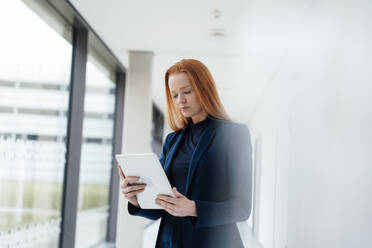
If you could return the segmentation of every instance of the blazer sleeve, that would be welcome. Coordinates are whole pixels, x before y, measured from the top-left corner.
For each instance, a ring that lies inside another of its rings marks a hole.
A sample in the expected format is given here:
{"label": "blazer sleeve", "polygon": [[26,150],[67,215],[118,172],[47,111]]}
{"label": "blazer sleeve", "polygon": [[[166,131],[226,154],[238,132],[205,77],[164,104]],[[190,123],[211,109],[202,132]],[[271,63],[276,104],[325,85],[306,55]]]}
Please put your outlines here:
{"label": "blazer sleeve", "polygon": [[197,212],[197,217],[190,218],[191,223],[196,229],[201,228],[234,223],[247,220],[250,215],[251,210],[252,188],[252,149],[249,131],[247,126],[239,124],[239,126],[233,130],[230,136],[230,145],[228,149],[228,159],[227,170],[229,192],[226,200],[217,202],[213,201],[209,201],[195,200]]}
{"label": "blazer sleeve", "polygon": [[[134,206],[134,205],[129,202],[128,203],[128,210],[129,214],[136,216],[140,216],[153,220],[159,219],[162,215],[164,211],[165,210],[159,209],[142,209],[139,207]],[[162,151],[159,160],[164,169],[164,166],[165,162],[168,150],[169,150],[169,143],[173,134],[174,133],[169,133],[171,134],[168,134],[162,148]]]}

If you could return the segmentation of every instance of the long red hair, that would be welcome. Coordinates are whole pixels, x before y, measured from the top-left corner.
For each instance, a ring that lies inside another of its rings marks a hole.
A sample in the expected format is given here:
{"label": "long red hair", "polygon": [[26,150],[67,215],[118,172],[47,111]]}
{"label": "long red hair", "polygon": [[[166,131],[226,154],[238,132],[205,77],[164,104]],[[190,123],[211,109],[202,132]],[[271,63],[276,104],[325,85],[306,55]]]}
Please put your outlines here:
{"label": "long red hair", "polygon": [[207,113],[210,116],[216,119],[223,120],[231,120],[224,108],[218,94],[214,80],[208,68],[200,61],[193,59],[183,59],[170,67],[165,74],[165,88],[167,108],[166,115],[169,125],[174,130],[179,130],[188,124],[189,120],[183,116],[181,112],[173,102],[168,83],[170,74],[182,73],[186,73],[191,85],[197,96],[202,107]]}

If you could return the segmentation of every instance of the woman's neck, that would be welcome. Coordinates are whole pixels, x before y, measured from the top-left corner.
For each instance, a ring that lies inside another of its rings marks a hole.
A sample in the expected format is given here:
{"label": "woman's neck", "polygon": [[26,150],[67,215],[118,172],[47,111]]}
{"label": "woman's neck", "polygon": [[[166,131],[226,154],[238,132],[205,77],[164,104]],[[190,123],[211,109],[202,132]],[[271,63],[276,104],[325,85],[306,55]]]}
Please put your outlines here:
{"label": "woman's neck", "polygon": [[191,117],[193,123],[195,124],[202,121],[206,119],[208,115],[206,112],[203,112],[198,115],[194,116]]}

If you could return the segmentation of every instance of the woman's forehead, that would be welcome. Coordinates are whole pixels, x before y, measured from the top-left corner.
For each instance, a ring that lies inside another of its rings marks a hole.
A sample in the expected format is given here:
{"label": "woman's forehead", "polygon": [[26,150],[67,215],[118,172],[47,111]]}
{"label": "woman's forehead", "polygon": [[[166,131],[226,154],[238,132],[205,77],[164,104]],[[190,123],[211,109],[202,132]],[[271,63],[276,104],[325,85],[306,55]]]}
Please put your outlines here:
{"label": "woman's forehead", "polygon": [[169,76],[169,80],[168,82],[170,90],[173,91],[181,90],[185,88],[190,87],[191,85],[187,76],[186,73],[179,73],[177,74],[172,74]]}

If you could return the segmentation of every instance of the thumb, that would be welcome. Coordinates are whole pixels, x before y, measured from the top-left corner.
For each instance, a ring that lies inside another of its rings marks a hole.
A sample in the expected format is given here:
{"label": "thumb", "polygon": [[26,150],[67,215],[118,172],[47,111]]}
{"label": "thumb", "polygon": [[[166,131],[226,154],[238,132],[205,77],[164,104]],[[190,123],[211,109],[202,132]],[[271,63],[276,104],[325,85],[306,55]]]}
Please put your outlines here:
{"label": "thumb", "polygon": [[184,197],[180,192],[179,193],[176,187],[172,187],[174,188],[172,190],[176,197]]}

